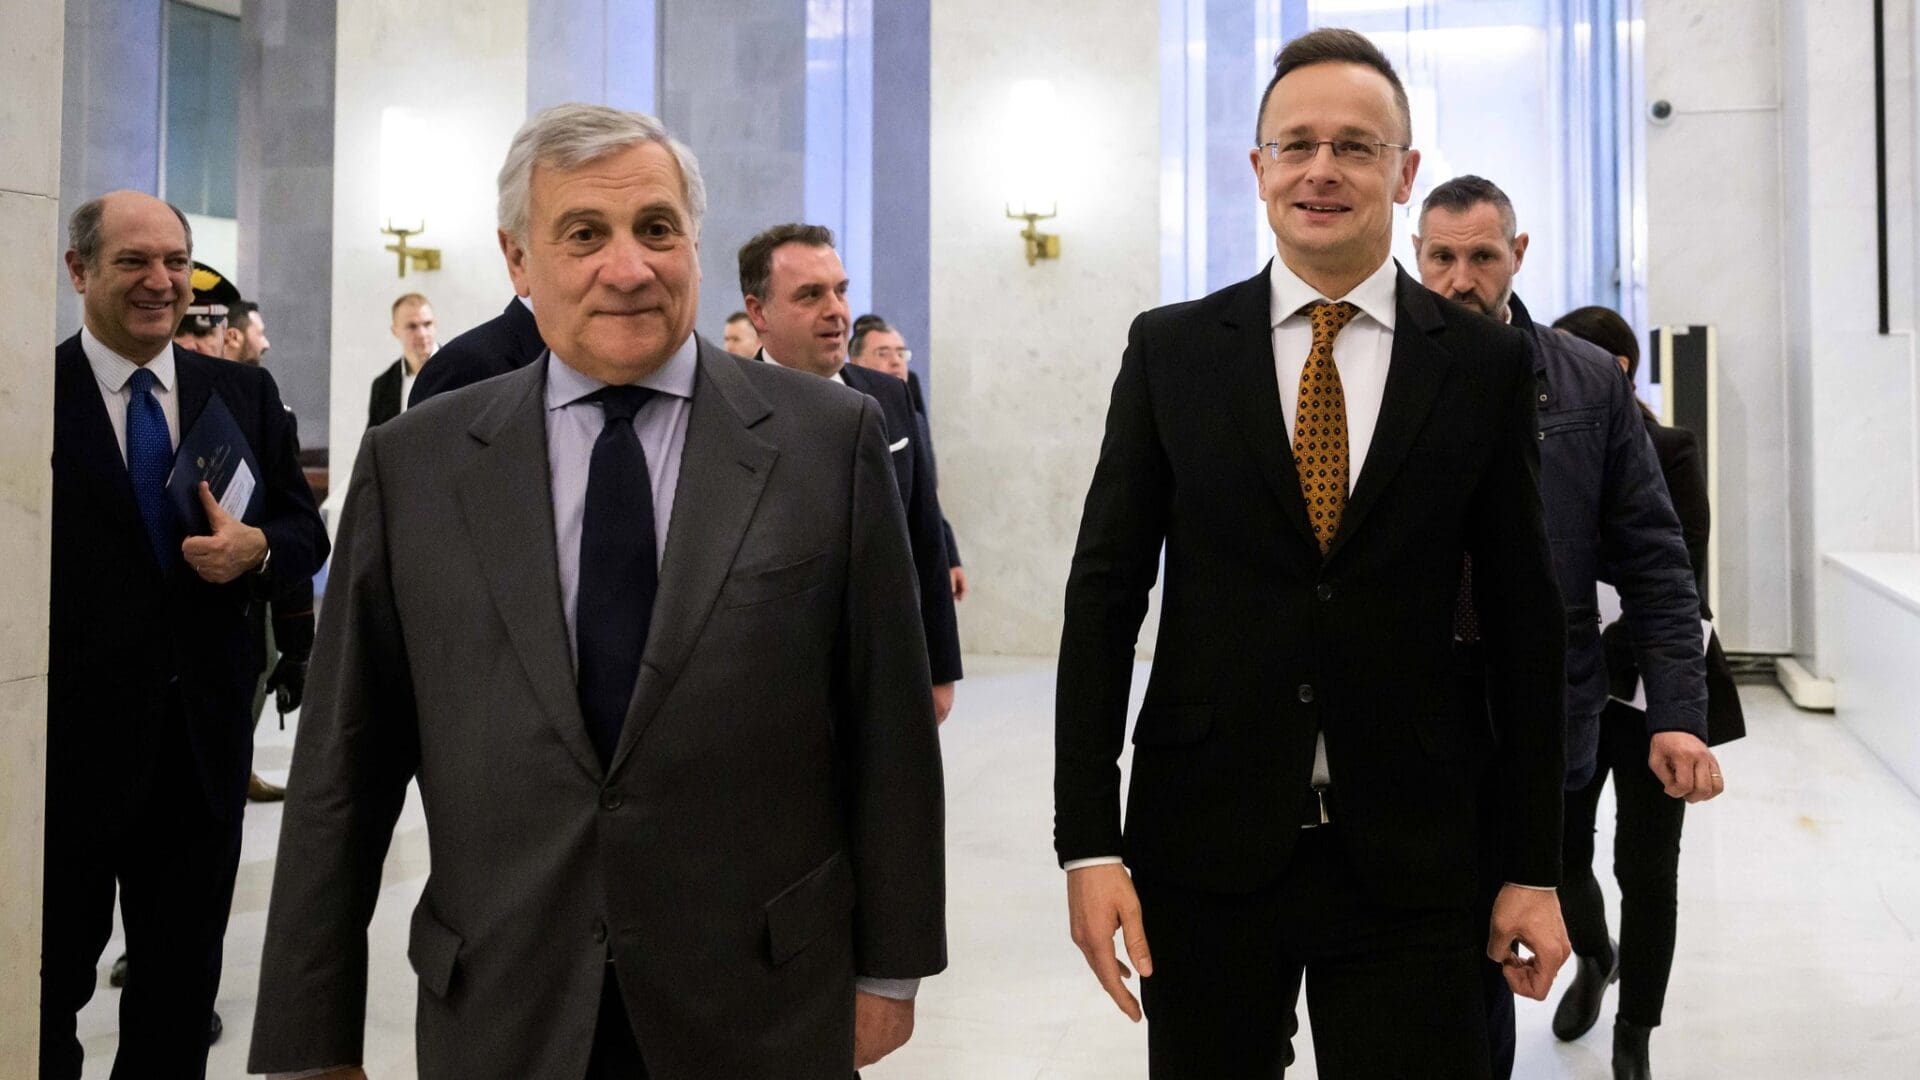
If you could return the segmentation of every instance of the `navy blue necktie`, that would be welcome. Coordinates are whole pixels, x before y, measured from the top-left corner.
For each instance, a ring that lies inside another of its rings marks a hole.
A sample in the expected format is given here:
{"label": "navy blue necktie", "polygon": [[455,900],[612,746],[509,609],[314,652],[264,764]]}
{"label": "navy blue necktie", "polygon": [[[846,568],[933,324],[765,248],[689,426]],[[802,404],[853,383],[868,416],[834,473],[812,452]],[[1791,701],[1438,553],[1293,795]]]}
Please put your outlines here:
{"label": "navy blue necktie", "polygon": [[586,491],[576,611],[578,662],[577,693],[588,732],[603,766],[611,763],[635,684],[648,633],[657,584],[656,537],[649,469],[632,420],[654,391],[636,386],[609,386],[584,399],[601,403],[606,422],[593,448]]}
{"label": "navy blue necktie", "polygon": [[134,495],[159,567],[163,572],[169,569],[177,557],[180,540],[166,490],[174,456],[168,427],[162,407],[151,391],[158,381],[151,371],[141,367],[133,373],[128,382],[130,392],[126,416],[126,439],[127,463]]}

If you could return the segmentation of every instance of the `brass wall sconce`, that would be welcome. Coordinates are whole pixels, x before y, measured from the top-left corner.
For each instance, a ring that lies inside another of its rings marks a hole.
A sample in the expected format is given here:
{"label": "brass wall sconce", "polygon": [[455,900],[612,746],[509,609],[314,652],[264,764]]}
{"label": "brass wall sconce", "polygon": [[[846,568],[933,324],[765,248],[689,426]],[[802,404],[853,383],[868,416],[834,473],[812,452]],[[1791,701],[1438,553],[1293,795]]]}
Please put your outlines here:
{"label": "brass wall sconce", "polygon": [[383,234],[395,236],[396,243],[386,245],[385,250],[396,254],[398,262],[398,276],[405,277],[410,263],[415,271],[431,271],[441,269],[441,250],[437,248],[413,247],[408,244],[408,237],[424,233],[424,220],[416,229],[394,228],[390,222],[382,230]]}
{"label": "brass wall sconce", "polygon": [[1036,223],[1057,216],[1057,205],[1055,209],[1043,214],[1033,212],[1015,213],[1009,206],[1006,210],[1006,217],[1013,220],[1025,220],[1026,226],[1019,234],[1025,243],[1026,258],[1029,266],[1035,266],[1040,259],[1056,259],[1060,257],[1060,238],[1058,234],[1039,232]]}

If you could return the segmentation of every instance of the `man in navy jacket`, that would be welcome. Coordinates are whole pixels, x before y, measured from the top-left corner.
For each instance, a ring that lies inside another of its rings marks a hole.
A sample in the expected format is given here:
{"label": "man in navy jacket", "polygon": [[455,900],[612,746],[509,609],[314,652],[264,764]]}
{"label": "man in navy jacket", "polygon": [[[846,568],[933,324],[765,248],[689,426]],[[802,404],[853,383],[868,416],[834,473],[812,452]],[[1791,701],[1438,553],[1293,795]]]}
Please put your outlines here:
{"label": "man in navy jacket", "polygon": [[[1706,689],[1700,604],[1684,538],[1631,387],[1612,358],[1596,347],[1535,322],[1511,286],[1527,250],[1528,236],[1518,232],[1511,201],[1494,183],[1467,174],[1442,183],[1425,199],[1415,242],[1422,282],[1432,291],[1526,332],[1532,345],[1543,509],[1567,623],[1566,752],[1568,790],[1583,788],[1595,771],[1600,716],[1607,699],[1607,673],[1600,635],[1596,583],[1606,572],[1621,596],[1623,614],[1646,684],[1651,749],[1648,763],[1670,796],[1696,802],[1713,797],[1725,787],[1706,742]],[[1513,1056],[1512,998],[1497,975],[1486,979],[1496,1075],[1510,1074]],[[1611,978],[1612,958],[1580,958],[1580,965],[1599,965],[1602,984]]]}
{"label": "man in navy jacket", "polygon": [[[219,982],[222,944],[238,862],[252,747],[251,703],[264,645],[250,612],[308,582],[329,553],[326,534],[295,456],[287,416],[272,378],[260,368],[199,355],[170,343],[191,296],[191,230],[177,208],[138,192],[118,192],[84,203],[71,220],[67,268],[84,301],[85,327],[56,350],[45,868],[41,1003],[41,1077],[78,1078],[83,1062],[74,1017],[95,991],[97,959],[113,931],[117,892],[131,965],[121,1000],[116,1075],[198,1077],[205,1071],[209,1018]],[[221,509],[203,483],[198,494],[209,526],[180,521],[166,488],[175,453],[214,401],[223,403],[260,468],[250,506],[236,517]]]}

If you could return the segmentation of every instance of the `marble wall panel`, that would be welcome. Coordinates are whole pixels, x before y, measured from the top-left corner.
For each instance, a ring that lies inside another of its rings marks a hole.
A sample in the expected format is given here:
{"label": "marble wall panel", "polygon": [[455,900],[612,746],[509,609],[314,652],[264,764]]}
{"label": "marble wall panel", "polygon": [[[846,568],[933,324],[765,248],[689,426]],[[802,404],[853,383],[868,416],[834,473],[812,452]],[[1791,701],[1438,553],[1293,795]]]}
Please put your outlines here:
{"label": "marble wall panel", "polygon": [[45,675],[0,682],[0,743],[9,749],[0,759],[0,824],[0,872],[7,884],[0,906],[0,1075],[11,1077],[37,1076],[41,882],[43,875],[42,845],[47,687]]}
{"label": "marble wall panel", "polygon": [[[54,280],[46,275],[25,275],[0,299],[0,360],[6,373],[0,380],[0,565],[6,568],[7,586],[0,600],[0,682],[45,674],[47,653],[47,571],[50,483],[48,467],[52,435],[52,379]],[[49,258],[56,249],[58,201],[50,193],[32,194],[0,190],[0,241],[7,250]]]}
{"label": "marble wall panel", "polygon": [[284,399],[300,419],[300,436],[304,447],[326,447],[330,439],[335,31],[335,4],[258,0],[243,6],[237,182],[239,261],[233,272],[245,296],[259,303],[273,347],[266,360]]}
{"label": "marble wall panel", "polygon": [[0,223],[0,246],[30,271],[0,295],[0,566],[6,567],[6,588],[0,591],[0,747],[0,880],[7,884],[0,892],[0,1076],[32,1076],[37,1071],[40,929],[44,823],[51,478],[48,462],[51,451],[56,288],[65,288],[59,271],[62,159],[60,154],[66,12],[63,4],[36,0],[0,0],[0,25],[8,28],[0,47]]}
{"label": "marble wall panel", "polygon": [[660,117],[674,134],[691,147],[699,159],[708,194],[708,212],[701,231],[699,253],[702,276],[697,330],[714,341],[720,340],[727,315],[742,307],[736,252],[750,237],[774,224],[801,219],[804,206],[805,139],[806,5],[795,0],[772,4],[756,0],[658,0],[662,11]]}
{"label": "marble wall panel", "polygon": [[[335,505],[344,491],[365,423],[370,382],[400,354],[390,332],[390,304],[401,292],[422,291],[433,303],[442,342],[498,314],[514,294],[496,239],[496,174],[526,113],[528,0],[338,0],[333,134],[330,464]],[[379,219],[381,111],[390,106],[418,109],[429,125],[430,190],[436,193],[425,233],[411,242],[442,249],[442,269],[399,276]]]}
{"label": "marble wall panel", "polygon": [[[1712,324],[1717,327],[1720,363],[1720,498],[1714,523],[1720,551],[1720,595],[1713,599],[1723,640],[1733,650],[1784,651],[1792,647],[1788,598],[1790,512],[1784,482],[1791,459],[1782,435],[1786,422],[1783,340],[1778,119],[1772,111],[1682,115],[1648,132],[1648,310],[1652,324]],[[1702,169],[1701,161],[1740,161],[1742,167]]]}
{"label": "marble wall panel", "polygon": [[[942,498],[966,556],[974,593],[959,607],[963,640],[972,652],[1048,654],[1058,646],[1064,585],[1087,483],[1097,456],[1106,403],[1131,319],[1158,301],[1158,14],[1150,4],[1124,8],[1083,0],[1036,7],[999,0],[987,4],[934,0],[931,13],[931,349],[942,387],[932,418],[941,456]],[[1063,120],[1060,216],[1043,226],[1062,237],[1062,258],[1028,267],[1015,222],[1005,221],[997,146],[1008,125],[1010,84],[1029,76],[1053,79]],[[1142,639],[1151,647],[1151,614]]]}

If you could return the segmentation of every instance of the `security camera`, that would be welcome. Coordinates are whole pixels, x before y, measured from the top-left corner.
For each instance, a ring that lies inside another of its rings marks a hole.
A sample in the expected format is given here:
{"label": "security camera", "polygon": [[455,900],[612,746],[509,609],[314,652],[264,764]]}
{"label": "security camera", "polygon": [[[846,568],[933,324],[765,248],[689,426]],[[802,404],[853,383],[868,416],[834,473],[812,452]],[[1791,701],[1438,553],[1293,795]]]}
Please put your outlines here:
{"label": "security camera", "polygon": [[1665,124],[1671,121],[1674,111],[1672,103],[1664,98],[1651,103],[1648,108],[1648,114],[1651,121],[1656,124]]}

